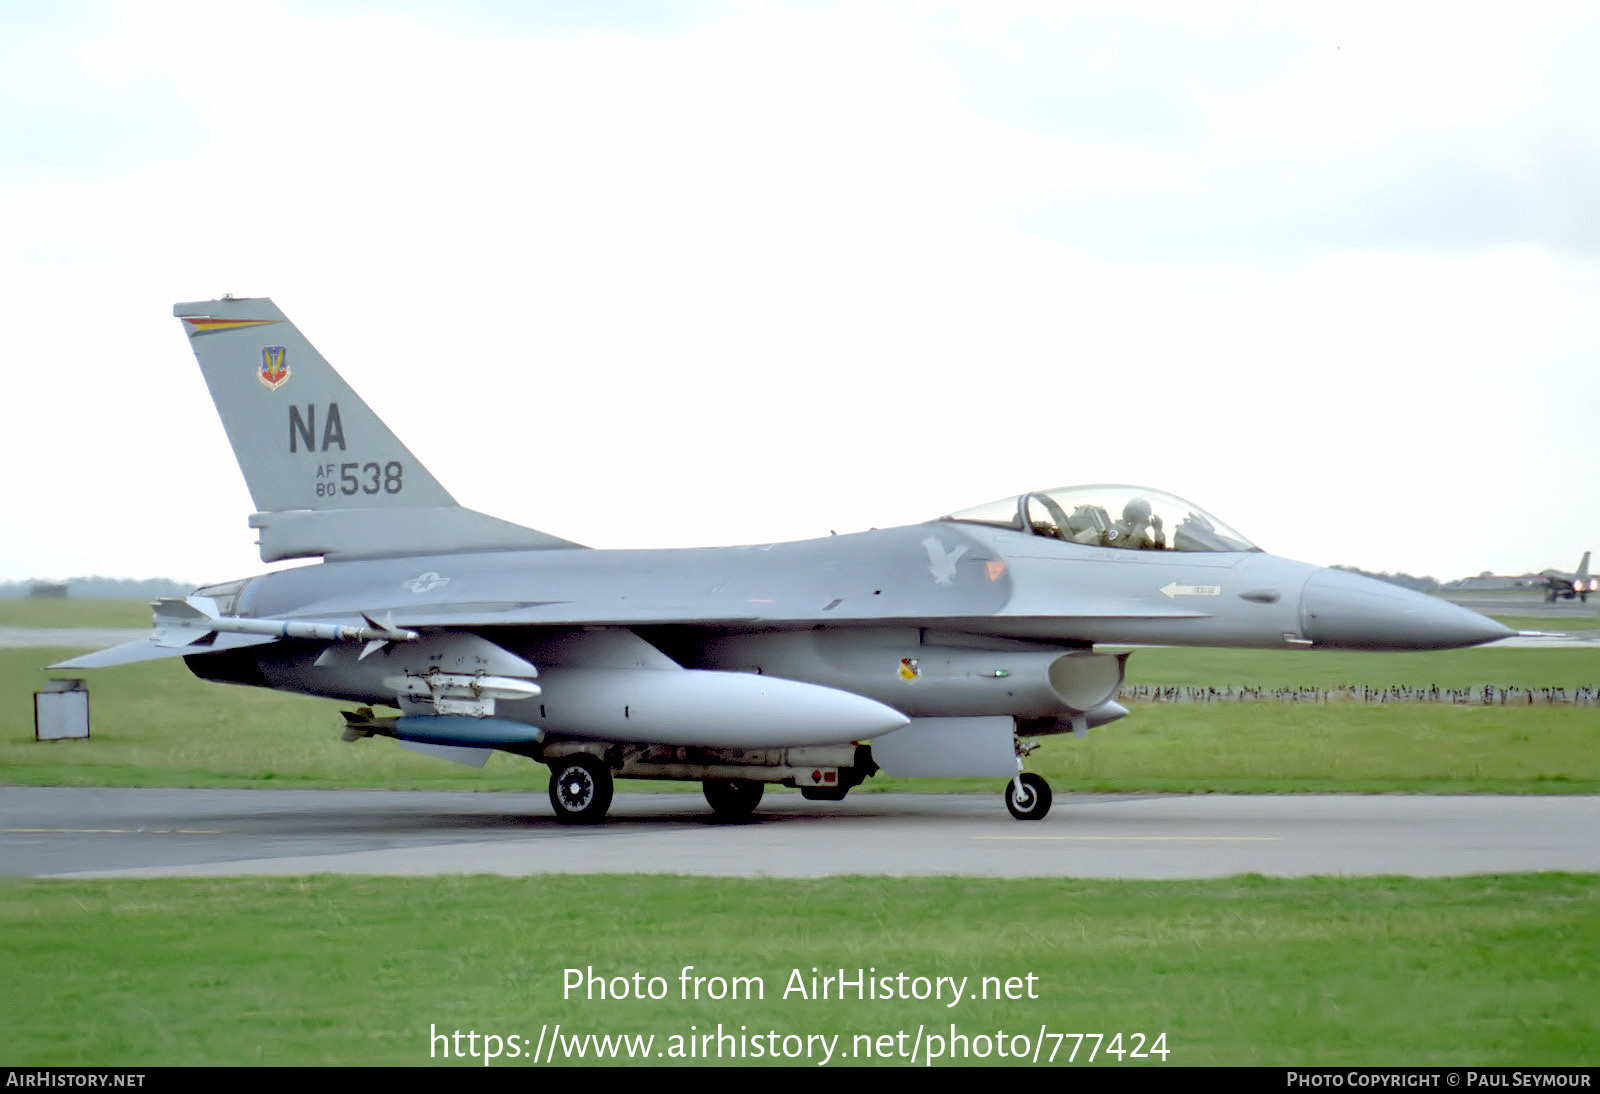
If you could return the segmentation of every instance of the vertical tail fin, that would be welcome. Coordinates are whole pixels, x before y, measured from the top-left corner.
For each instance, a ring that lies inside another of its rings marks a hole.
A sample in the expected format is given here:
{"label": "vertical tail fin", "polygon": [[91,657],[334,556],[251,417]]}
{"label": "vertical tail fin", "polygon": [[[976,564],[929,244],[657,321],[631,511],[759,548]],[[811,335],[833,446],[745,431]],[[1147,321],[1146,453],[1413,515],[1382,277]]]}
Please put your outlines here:
{"label": "vertical tail fin", "polygon": [[1575,575],[1580,581],[1588,578],[1591,552],[1586,551],[1582,557]]}
{"label": "vertical tail fin", "polygon": [[456,505],[451,497],[269,299],[225,299],[217,301],[178,304],[173,311],[183,324],[258,511],[317,510]]}
{"label": "vertical tail fin", "polygon": [[225,299],[175,305],[174,315],[181,319],[257,509],[250,523],[260,530],[263,561],[300,557],[366,557],[472,550],[575,546],[562,540],[462,508],[269,299]]}

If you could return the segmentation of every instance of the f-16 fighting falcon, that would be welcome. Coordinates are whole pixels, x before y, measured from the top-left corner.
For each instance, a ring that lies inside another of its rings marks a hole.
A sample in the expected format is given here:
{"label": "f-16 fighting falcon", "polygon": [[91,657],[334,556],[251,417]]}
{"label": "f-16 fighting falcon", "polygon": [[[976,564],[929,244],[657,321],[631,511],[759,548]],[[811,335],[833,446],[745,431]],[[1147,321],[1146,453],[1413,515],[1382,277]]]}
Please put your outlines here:
{"label": "f-16 fighting falcon", "polygon": [[224,299],[175,306],[251,492],[262,560],[321,559],[156,604],[153,635],[54,667],[93,668],[180,655],[198,677],[346,700],[344,738],[391,737],[408,747],[479,766],[498,748],[548,765],[550,803],[561,821],[592,824],[606,815],[616,777],[699,781],[714,811],[735,818],[755,810],[768,783],[798,787],[807,798],[836,801],[873,774],[1006,777],[1005,804],[1018,820],[1042,819],[1052,804],[1049,784],[1023,766],[1035,736],[1085,732],[1129,713],[1117,701],[1127,654],[1099,648],[1146,644],[1266,648],[1413,650],[1474,646],[1513,632],[1459,606],[1356,575],[1274,557],[1198,507],[1153,489],[1110,485],[1037,490],[909,526],[795,542],[703,549],[597,550],[460,507],[269,299]]}
{"label": "f-16 fighting falcon", "polygon": [[1585,551],[1574,574],[1552,569],[1543,571],[1540,580],[1534,583],[1544,585],[1546,603],[1552,603],[1559,599],[1575,599],[1586,603],[1590,592],[1600,592],[1600,576],[1590,576],[1589,569],[1591,552]]}

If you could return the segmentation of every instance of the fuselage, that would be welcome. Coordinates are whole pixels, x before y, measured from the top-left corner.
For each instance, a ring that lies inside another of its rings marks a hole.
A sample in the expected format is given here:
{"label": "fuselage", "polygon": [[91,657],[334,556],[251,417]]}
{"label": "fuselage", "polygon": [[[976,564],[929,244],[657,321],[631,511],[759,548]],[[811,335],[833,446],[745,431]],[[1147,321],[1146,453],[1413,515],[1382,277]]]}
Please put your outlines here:
{"label": "fuselage", "polygon": [[794,542],[723,548],[643,550],[548,549],[337,561],[280,571],[249,580],[221,607],[229,614],[270,618],[339,620],[384,615],[397,626],[435,628],[676,626],[718,632],[906,626],[1068,646],[1143,644],[1262,648],[1435,649],[1480,644],[1513,633],[1491,620],[1450,603],[1351,573],[1304,564],[1257,551],[1132,551],[1075,544],[1023,532],[948,521]]}

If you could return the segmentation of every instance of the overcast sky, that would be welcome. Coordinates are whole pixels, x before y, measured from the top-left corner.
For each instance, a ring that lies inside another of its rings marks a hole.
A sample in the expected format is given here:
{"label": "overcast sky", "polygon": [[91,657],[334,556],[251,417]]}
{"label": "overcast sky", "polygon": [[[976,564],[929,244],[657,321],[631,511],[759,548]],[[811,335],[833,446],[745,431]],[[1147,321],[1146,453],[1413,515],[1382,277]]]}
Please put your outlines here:
{"label": "overcast sky", "polygon": [[1571,566],[1600,534],[1600,20],[1593,5],[1105,3],[375,2],[139,3],[0,5],[0,323],[5,339],[0,446],[14,499],[0,522],[0,580],[96,574],[215,581],[259,572],[247,494],[171,304],[229,294],[271,296],[464,505],[600,548],[763,542],[913,522],[1027,490],[1090,482],[1143,482],[1191,499],[1275,554],[1441,577]]}

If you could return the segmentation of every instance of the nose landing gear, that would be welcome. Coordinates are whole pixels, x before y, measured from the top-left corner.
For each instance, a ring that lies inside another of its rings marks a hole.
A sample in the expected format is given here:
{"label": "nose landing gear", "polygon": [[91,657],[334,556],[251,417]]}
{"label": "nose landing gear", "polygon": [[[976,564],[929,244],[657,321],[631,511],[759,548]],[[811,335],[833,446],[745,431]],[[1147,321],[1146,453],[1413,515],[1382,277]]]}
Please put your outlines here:
{"label": "nose landing gear", "polygon": [[1041,820],[1049,811],[1052,804],[1052,793],[1048,783],[1039,775],[1029,772],[1021,772],[1008,783],[1004,795],[1006,807],[1016,820]]}

